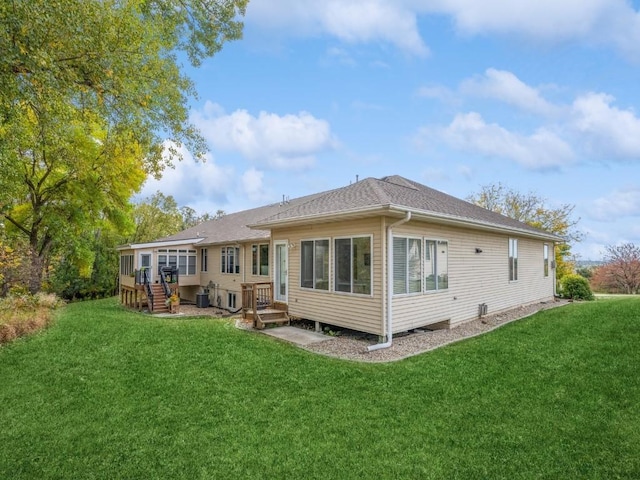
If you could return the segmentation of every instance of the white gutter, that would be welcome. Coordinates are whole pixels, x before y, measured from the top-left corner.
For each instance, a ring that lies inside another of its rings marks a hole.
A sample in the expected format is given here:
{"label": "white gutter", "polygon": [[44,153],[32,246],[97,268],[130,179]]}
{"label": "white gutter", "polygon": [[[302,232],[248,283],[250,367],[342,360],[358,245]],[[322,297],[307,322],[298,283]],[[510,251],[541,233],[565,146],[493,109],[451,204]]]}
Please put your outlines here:
{"label": "white gutter", "polygon": [[387,305],[386,317],[387,322],[386,329],[386,342],[368,346],[368,352],[390,347],[392,343],[393,310],[392,306],[393,290],[393,250],[392,246],[393,238],[393,228],[409,221],[412,215],[410,211],[406,211],[406,217],[388,226],[387,227],[387,240],[386,244],[387,252]]}

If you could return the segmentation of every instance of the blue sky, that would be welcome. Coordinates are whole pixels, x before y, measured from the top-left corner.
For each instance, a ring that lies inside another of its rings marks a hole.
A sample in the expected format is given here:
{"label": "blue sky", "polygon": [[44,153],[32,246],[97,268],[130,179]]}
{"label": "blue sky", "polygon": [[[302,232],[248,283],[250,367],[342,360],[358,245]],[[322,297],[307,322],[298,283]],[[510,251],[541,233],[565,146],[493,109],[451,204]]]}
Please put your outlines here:
{"label": "blue sky", "polygon": [[147,196],[159,189],[201,213],[222,209],[228,213],[306,194],[344,186],[360,178],[398,174],[464,199],[482,186],[499,182],[518,191],[537,193],[551,208],[565,204],[575,205],[574,215],[586,239],[572,248],[582,259],[601,259],[605,245],[630,242],[640,246],[640,14],[638,2],[618,0],[484,0],[324,0],[254,0],[248,5],[243,40],[226,44],[222,51],[195,70],[185,65],[185,72],[194,80],[199,96],[191,102],[191,122],[200,128],[211,150],[204,163],[195,162],[189,153],[159,181],[148,180],[140,195]]}

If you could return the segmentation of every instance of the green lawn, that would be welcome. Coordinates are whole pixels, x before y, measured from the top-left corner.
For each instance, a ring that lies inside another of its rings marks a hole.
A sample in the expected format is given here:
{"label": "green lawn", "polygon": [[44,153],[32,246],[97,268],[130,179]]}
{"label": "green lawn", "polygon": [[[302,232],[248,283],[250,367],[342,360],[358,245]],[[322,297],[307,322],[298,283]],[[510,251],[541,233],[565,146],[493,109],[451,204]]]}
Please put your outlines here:
{"label": "green lawn", "polygon": [[223,321],[208,319],[156,319],[123,310],[112,300],[71,304],[63,310],[53,327],[35,336],[0,348],[0,478],[147,479],[211,479],[252,478],[271,479],[550,478],[593,479],[640,478],[640,298],[599,300],[546,311],[484,335],[393,364],[357,364],[314,355],[262,335],[237,330]]}

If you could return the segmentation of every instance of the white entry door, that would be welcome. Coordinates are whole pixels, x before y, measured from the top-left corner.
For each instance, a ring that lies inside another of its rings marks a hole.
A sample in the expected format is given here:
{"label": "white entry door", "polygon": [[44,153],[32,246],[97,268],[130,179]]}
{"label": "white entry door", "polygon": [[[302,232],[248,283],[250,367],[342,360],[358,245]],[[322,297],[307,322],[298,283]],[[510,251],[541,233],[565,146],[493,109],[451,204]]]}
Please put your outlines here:
{"label": "white entry door", "polygon": [[152,254],[147,252],[141,252],[140,255],[140,269],[145,268],[147,271],[148,276],[149,280],[153,283],[152,268]]}
{"label": "white entry door", "polygon": [[288,244],[285,242],[275,242],[275,261],[274,298],[278,301],[287,302],[288,286]]}

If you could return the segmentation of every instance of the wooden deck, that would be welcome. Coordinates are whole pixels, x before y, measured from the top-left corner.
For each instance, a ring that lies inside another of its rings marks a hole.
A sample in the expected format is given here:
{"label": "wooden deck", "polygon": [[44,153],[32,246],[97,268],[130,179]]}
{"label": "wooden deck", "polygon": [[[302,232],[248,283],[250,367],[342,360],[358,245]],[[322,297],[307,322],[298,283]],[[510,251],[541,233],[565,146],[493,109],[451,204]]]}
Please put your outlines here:
{"label": "wooden deck", "polygon": [[263,329],[267,324],[282,323],[290,324],[288,313],[287,305],[281,302],[275,302],[273,296],[273,282],[262,282],[258,283],[245,283],[241,284],[242,290],[242,310],[244,319],[252,319],[254,328]]}

